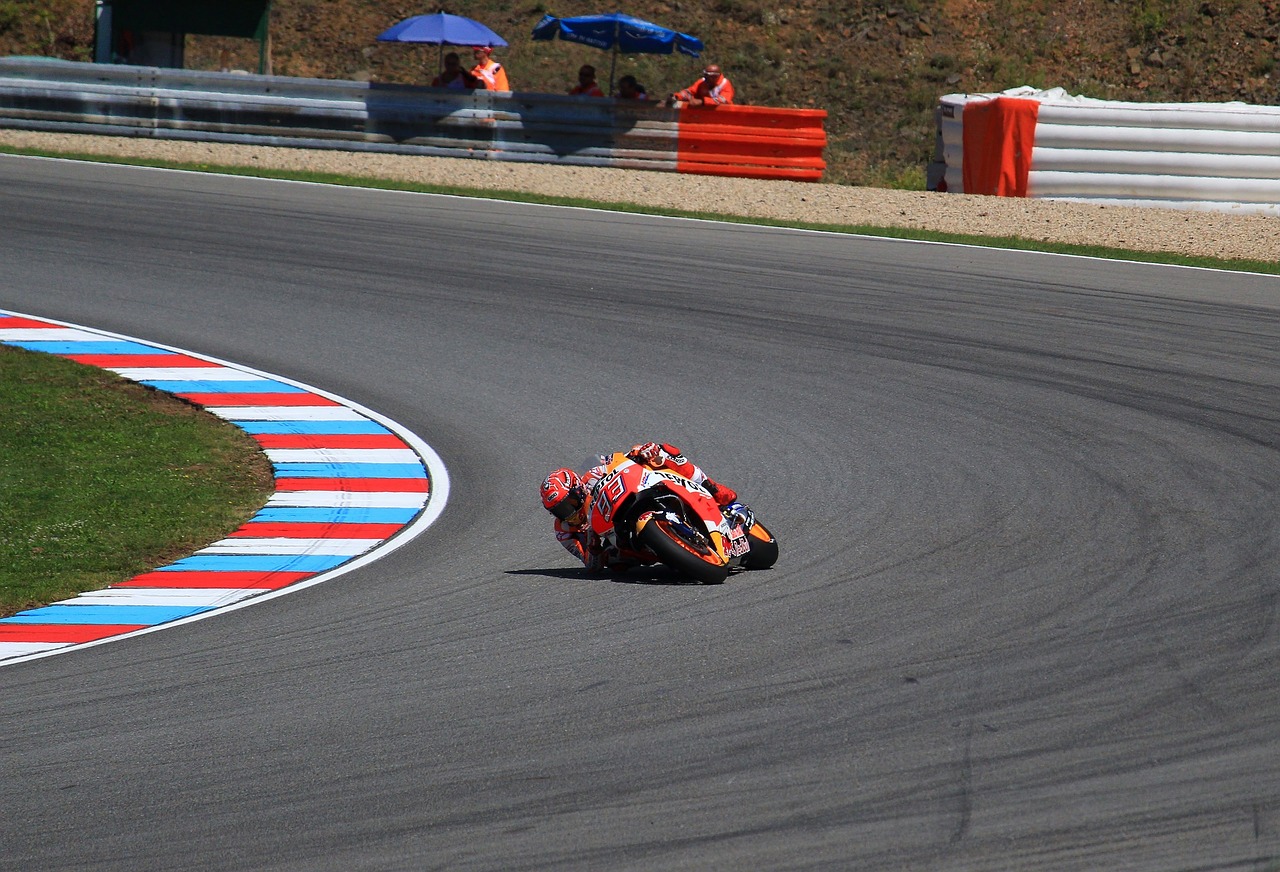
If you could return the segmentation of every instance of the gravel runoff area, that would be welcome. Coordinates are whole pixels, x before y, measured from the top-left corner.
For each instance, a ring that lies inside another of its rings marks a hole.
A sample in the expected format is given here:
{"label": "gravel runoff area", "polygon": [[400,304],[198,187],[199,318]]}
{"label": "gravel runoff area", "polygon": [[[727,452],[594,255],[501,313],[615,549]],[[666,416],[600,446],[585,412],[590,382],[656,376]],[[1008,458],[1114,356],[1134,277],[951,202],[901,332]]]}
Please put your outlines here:
{"label": "gravel runoff area", "polygon": [[184,162],[322,172],[489,190],[504,190],[702,212],[815,223],[909,228],[988,236],[1018,236],[1036,240],[1234,259],[1280,261],[1280,217],[1154,208],[1135,208],[1026,199],[869,188],[796,182],[737,179],[657,172],[324,150],[48,133],[0,129],[0,144],[57,152],[152,158]]}

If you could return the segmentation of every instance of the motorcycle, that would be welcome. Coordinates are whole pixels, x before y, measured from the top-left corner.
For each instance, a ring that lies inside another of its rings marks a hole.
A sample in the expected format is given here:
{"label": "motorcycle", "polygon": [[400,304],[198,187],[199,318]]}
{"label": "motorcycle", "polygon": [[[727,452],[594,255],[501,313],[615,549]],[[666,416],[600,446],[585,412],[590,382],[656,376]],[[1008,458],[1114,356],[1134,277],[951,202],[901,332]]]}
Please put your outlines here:
{"label": "motorcycle", "polygon": [[778,560],[778,542],[746,506],[736,502],[721,508],[708,489],[669,469],[653,469],[617,452],[605,459],[607,472],[594,486],[588,509],[588,526],[607,548],[616,549],[622,563],[660,564],[704,584],[722,584],[730,572],[743,569],[767,569]]}

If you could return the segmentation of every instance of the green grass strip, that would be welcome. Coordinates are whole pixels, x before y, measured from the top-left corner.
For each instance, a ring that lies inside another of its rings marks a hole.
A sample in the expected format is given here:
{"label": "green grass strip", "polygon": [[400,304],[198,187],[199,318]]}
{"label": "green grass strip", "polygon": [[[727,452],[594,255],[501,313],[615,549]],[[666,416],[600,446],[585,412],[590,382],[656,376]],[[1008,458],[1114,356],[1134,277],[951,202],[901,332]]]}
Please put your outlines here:
{"label": "green grass strip", "polygon": [[83,161],[141,166],[377,189],[441,194],[528,203],[567,206],[633,213],[712,220],[753,225],[795,228],[847,234],[960,244],[1015,250],[1036,251],[1100,258],[1280,275],[1280,262],[1193,256],[1172,252],[1152,252],[1102,246],[1059,243],[1016,236],[999,237],[939,232],[921,229],[872,225],[842,225],[755,218],[729,214],[698,212],[647,206],[639,204],[533,194],[519,191],[480,189],[330,173],[174,161],[154,158],[49,151],[0,145],[0,153],[62,158]]}
{"label": "green grass strip", "polygon": [[189,554],[234,530],[262,506],[274,487],[270,463],[249,434],[171,395],[130,382],[110,372],[51,355],[0,345],[0,616],[107,586]]}

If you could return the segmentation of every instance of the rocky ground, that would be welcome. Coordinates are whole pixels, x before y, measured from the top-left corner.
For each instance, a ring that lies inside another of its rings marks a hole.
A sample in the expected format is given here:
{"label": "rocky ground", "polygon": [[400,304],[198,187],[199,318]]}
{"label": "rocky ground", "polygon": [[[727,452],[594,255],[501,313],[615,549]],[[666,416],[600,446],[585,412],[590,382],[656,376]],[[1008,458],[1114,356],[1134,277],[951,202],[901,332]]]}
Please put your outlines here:
{"label": "rocky ground", "polygon": [[325,172],[490,190],[517,190],[540,194],[714,213],[831,224],[914,228],[953,233],[999,236],[1224,258],[1280,262],[1280,222],[1276,218],[1149,208],[1129,208],[1019,199],[791,182],[750,180],[651,172],[317,150],[72,135],[0,130],[0,144],[53,151],[167,159],[183,162]]}

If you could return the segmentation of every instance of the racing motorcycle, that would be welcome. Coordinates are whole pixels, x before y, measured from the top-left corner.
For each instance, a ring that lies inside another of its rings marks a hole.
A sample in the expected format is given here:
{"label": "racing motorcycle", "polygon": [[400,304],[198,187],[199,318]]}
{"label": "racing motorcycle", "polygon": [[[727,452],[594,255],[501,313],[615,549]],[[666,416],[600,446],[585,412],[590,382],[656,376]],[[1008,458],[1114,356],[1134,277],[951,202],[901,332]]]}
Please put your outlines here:
{"label": "racing motorcycle", "polygon": [[732,570],[770,568],[778,558],[778,542],[746,506],[736,502],[720,508],[709,490],[669,469],[652,469],[619,453],[604,457],[607,471],[593,489],[586,522],[606,547],[615,548],[623,561],[645,565],[658,563],[704,584],[722,584]]}

